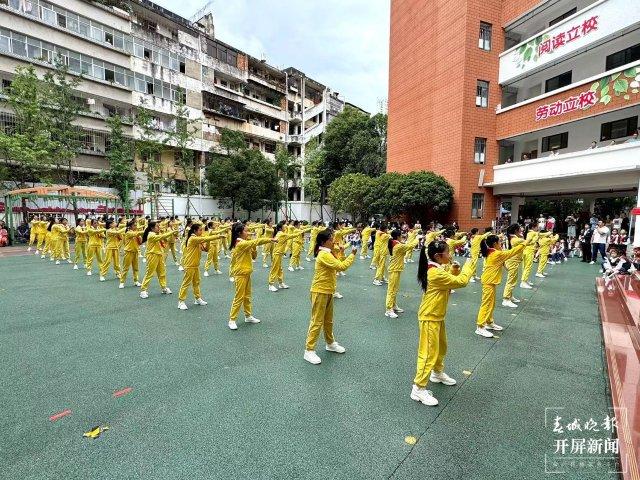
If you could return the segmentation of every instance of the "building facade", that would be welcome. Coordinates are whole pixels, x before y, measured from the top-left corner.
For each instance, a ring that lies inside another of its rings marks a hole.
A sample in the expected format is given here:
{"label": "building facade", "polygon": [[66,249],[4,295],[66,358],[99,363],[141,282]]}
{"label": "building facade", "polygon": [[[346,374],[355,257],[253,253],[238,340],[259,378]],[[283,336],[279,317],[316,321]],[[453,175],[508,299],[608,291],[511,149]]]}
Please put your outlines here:
{"label": "building facade", "polygon": [[490,223],[508,211],[514,220],[526,198],[557,198],[576,195],[587,201],[592,212],[595,198],[637,194],[640,177],[640,142],[633,141],[640,111],[640,13],[621,0],[530,0],[508,1],[497,0],[453,2],[417,0],[392,0],[391,22],[388,161],[390,171],[432,170],[444,176],[455,187],[455,203],[450,220],[457,220],[464,228]]}
{"label": "building facade", "polygon": [[[77,91],[78,100],[87,110],[75,123],[81,131],[82,149],[73,166],[79,184],[88,182],[91,177],[110,167],[105,155],[109,140],[106,119],[117,113],[125,118],[125,134],[133,138],[141,136],[130,119],[134,117],[138,106],[143,105],[152,112],[154,125],[159,137],[175,128],[175,115],[178,104],[184,104],[195,127],[194,141],[190,144],[201,167],[211,160],[207,153],[218,151],[221,128],[243,132],[249,147],[258,149],[272,160],[279,145],[303,160],[306,144],[323,133],[328,122],[344,108],[344,101],[328,88],[294,68],[279,69],[217,39],[210,12],[193,22],[146,0],[128,3],[130,11],[81,0],[0,0],[0,85],[3,90],[10,86],[16,66],[34,64],[39,77],[52,69],[56,59],[63,61],[71,74],[84,77]],[[161,155],[163,184],[160,188],[165,192],[174,191],[186,179],[170,143]],[[304,200],[302,175],[289,183],[289,200]],[[10,127],[14,119],[7,105],[0,102],[0,127]],[[146,183],[146,159],[136,158],[136,183]]]}

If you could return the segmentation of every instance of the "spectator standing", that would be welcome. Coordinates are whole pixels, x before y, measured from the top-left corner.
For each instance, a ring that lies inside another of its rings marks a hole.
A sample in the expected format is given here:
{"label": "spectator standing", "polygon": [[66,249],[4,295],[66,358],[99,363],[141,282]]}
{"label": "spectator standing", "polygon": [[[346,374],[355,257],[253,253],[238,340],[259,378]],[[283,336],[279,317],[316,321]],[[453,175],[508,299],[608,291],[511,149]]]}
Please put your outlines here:
{"label": "spectator standing", "polygon": [[597,260],[597,255],[599,251],[600,254],[603,261],[606,257],[605,253],[606,251],[606,247],[609,242],[610,232],[609,228],[605,226],[603,221],[598,221],[596,228],[593,230],[593,234],[591,239],[592,245],[592,256],[590,264],[594,264]]}
{"label": "spectator standing", "polygon": [[627,232],[629,231],[630,223],[630,221],[628,216],[626,213],[622,213],[622,215],[621,230],[625,230]]}
{"label": "spectator standing", "polygon": [[612,230],[615,229],[619,231],[622,227],[622,220],[621,215],[617,215],[612,221]]}
{"label": "spectator standing", "polygon": [[546,219],[546,230],[550,232],[553,232],[555,227],[556,220],[555,219],[552,215],[548,215],[550,216]]}
{"label": "spectator standing", "polygon": [[577,220],[574,216],[570,214],[570,215],[566,217],[565,222],[567,226],[567,236],[570,242],[574,239],[576,238],[576,226]]}
{"label": "spectator standing", "polygon": [[590,218],[589,221],[590,226],[591,230],[594,230],[596,227],[598,223],[598,220],[594,213],[592,213]]}
{"label": "spectator standing", "polygon": [[593,232],[589,224],[585,224],[583,230],[580,234],[579,239],[582,256],[582,262],[591,262],[591,240]]}
{"label": "spectator standing", "polygon": [[537,223],[538,221],[538,226],[541,230],[546,228],[546,218],[544,214],[543,214],[538,218]]}

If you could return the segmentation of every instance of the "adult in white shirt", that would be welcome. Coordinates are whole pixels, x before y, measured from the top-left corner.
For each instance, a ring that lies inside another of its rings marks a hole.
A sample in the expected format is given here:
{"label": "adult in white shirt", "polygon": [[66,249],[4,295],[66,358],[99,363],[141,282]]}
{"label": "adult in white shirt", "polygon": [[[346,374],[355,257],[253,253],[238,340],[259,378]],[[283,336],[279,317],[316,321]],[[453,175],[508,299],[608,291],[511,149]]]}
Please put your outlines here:
{"label": "adult in white shirt", "polygon": [[599,251],[603,261],[606,259],[606,247],[609,242],[610,232],[609,228],[604,225],[603,221],[599,220],[597,225],[593,232],[591,241],[592,245],[592,258],[590,264],[594,264],[597,259],[597,254]]}
{"label": "adult in white shirt", "polygon": [[545,229],[546,227],[546,219],[545,215],[541,215],[538,219],[538,227],[541,229]]}
{"label": "adult in white shirt", "polygon": [[620,215],[616,216],[612,221],[612,229],[617,229],[619,232],[622,227],[622,219]]}

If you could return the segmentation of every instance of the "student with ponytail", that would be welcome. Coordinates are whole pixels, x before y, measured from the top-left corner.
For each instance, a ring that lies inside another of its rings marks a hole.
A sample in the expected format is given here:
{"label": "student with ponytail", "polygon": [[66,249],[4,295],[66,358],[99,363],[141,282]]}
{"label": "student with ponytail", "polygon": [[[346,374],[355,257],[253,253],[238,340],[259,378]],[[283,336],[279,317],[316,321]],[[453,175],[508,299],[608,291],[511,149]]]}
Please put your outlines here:
{"label": "student with ponytail", "polygon": [[399,313],[405,311],[397,306],[397,295],[399,290],[401,274],[405,266],[405,259],[407,252],[411,252],[417,245],[422,236],[415,236],[409,243],[401,243],[399,240],[401,236],[401,230],[395,229],[390,234],[391,238],[388,241],[388,248],[391,258],[389,265],[389,281],[387,289],[385,308],[385,316],[392,318],[397,318]]}
{"label": "student with ponytail", "polygon": [[[299,234],[297,233],[283,233],[286,226],[285,221],[281,221],[277,225],[274,231],[274,237],[276,240],[273,245],[272,258],[272,263],[268,281],[269,285],[268,287],[269,291],[275,292],[279,289],[287,289],[290,287],[284,283],[284,275],[282,265],[282,260],[284,255],[287,242]],[[278,287],[275,286],[276,282],[278,282]]]}
{"label": "student with ponytail", "polygon": [[185,302],[187,295],[189,286],[192,287],[195,299],[194,304],[203,306],[208,304],[202,297],[200,287],[200,263],[202,250],[206,243],[223,239],[224,233],[203,236],[204,226],[200,223],[193,223],[187,232],[185,244],[185,249],[183,252],[183,263],[184,273],[178,296],[178,309],[183,310],[187,310],[188,308]]}
{"label": "student with ponytail", "polygon": [[457,263],[451,264],[451,257],[449,245],[444,241],[435,241],[423,246],[420,251],[417,277],[424,293],[418,312],[419,328],[419,338],[416,373],[413,384],[410,398],[432,407],[438,404],[438,400],[433,396],[432,392],[426,389],[429,381],[446,385],[455,385],[456,381],[444,372],[444,358],[447,352],[447,341],[445,319],[447,310],[450,291],[467,286],[476,268],[477,256],[472,256],[465,264],[461,272],[460,267]]}
{"label": "student with ponytail", "polygon": [[489,338],[494,336],[490,330],[498,331],[504,328],[494,323],[493,314],[495,306],[496,291],[496,286],[501,283],[502,277],[502,269],[507,260],[521,253],[530,242],[526,240],[518,245],[509,250],[503,251],[501,247],[500,237],[492,234],[482,241],[480,246],[482,255],[485,259],[485,267],[481,278],[482,284],[482,298],[477,318],[477,327],[475,333],[483,337]]}
{"label": "student with ponytail", "polygon": [[167,287],[166,278],[166,267],[164,261],[164,250],[165,246],[163,242],[171,236],[177,236],[178,232],[170,230],[160,235],[160,226],[155,220],[148,223],[142,237],[142,243],[146,245],[146,270],[141,287],[140,298],[144,299],[148,298],[148,287],[153,277],[157,276],[161,289],[162,294],[170,294],[173,292]]}
{"label": "student with ponytail", "polygon": [[365,226],[361,231],[361,242],[360,259],[363,260],[366,258],[370,258],[370,255],[368,254],[369,248],[369,241],[371,237],[375,232],[376,228],[369,226]]}
{"label": "student with ponytail", "polygon": [[[267,260],[268,256],[272,261],[272,255],[274,244],[270,242],[263,244],[262,248],[262,252],[263,268],[268,268]],[[266,238],[271,239],[274,235],[274,228],[271,219],[267,219],[269,220],[265,220],[263,229],[262,238]]]}
{"label": "student with ponytail", "polygon": [[336,342],[333,333],[333,306],[337,280],[336,273],[348,269],[354,262],[357,249],[353,248],[350,255],[344,260],[337,259],[333,253],[333,232],[329,229],[318,232],[314,254],[316,258],[314,275],[311,287],[311,317],[305,347],[304,360],[314,364],[320,364],[321,360],[314,350],[321,330],[323,329],[326,343],[325,350],[336,353],[344,353],[346,349]]}
{"label": "student with ponytail", "polygon": [[253,240],[249,240],[249,228],[239,222],[233,225],[231,232],[232,234],[230,246],[231,250],[231,259],[230,276],[234,278],[235,292],[231,307],[228,325],[231,330],[237,330],[237,325],[236,320],[241,308],[244,307],[245,322],[255,324],[261,321],[252,315],[252,304],[251,300],[252,296],[251,278],[253,271],[253,261],[257,256],[257,246],[262,245],[273,244],[278,241],[272,237],[268,237],[260,236]]}
{"label": "student with ponytail", "polygon": [[105,236],[105,229],[101,227],[100,228],[97,220],[93,218],[90,225],[87,226],[88,239],[87,250],[87,260],[86,267],[88,276],[92,275],[93,260],[96,259],[98,269],[100,269],[104,261],[102,251],[102,241]]}
{"label": "student with ponytail", "polygon": [[133,273],[133,279],[135,287],[140,287],[141,285],[139,281],[139,249],[141,242],[141,238],[143,231],[137,228],[138,222],[134,219],[130,219],[126,225],[124,235],[124,254],[121,271],[119,288],[124,288],[129,269],[131,268]]}
{"label": "student with ponytail", "polygon": [[[519,268],[523,259],[523,253],[519,253],[508,259],[505,263],[508,272],[506,284],[504,288],[502,306],[513,308],[517,308],[517,304],[521,302],[513,295],[513,291],[517,283]],[[508,227],[506,232],[507,236],[507,245],[509,250],[520,244],[525,242],[522,232],[522,227],[518,224],[513,224]]]}
{"label": "student with ponytail", "polygon": [[540,237],[538,241],[539,247],[539,261],[536,275],[534,276],[541,278],[545,278],[546,276],[545,269],[548,262],[551,246],[555,244],[559,240],[559,235],[552,236],[552,232],[548,232],[547,230],[540,230]]}

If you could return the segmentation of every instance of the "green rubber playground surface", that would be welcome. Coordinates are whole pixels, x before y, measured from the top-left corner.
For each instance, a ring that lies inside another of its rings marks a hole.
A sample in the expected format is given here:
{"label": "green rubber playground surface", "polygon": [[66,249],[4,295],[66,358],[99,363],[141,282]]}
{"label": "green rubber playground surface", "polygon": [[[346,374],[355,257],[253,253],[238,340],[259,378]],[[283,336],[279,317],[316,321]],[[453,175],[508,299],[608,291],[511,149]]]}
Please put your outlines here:
{"label": "green rubber playground surface", "polygon": [[[177,310],[177,291],[181,277],[175,266],[168,265],[171,296],[162,296],[154,279],[148,300],[141,300],[135,287],[119,290],[112,274],[104,284],[65,264],[58,266],[32,255],[0,258],[0,477],[10,479],[113,479],[422,478],[457,479],[618,478],[612,460],[593,467],[562,466],[563,475],[546,473],[561,468],[548,465],[558,438],[590,437],[585,433],[559,435],[552,432],[552,417],[560,410],[565,423],[575,417],[601,419],[609,413],[609,399],[594,286],[596,267],[573,261],[549,268],[550,276],[525,293],[518,310],[496,307],[495,321],[506,327],[498,339],[482,339],[473,333],[481,286],[474,283],[452,295],[447,320],[449,347],[446,371],[459,381],[455,387],[431,386],[441,405],[430,408],[409,399],[417,346],[416,314],[421,293],[415,281],[416,264],[407,265],[398,302],[406,311],[396,320],[384,317],[384,287],[372,286],[368,262],[358,261],[337,284],[345,299],[335,301],[335,338],[348,349],[344,356],[325,352],[322,336],[317,349],[324,363],[316,367],[302,360],[310,306],[308,291],[313,270],[310,263],[303,272],[284,272],[290,290],[269,293],[266,284],[266,270],[257,263],[253,281],[254,315],[263,321],[258,326],[241,323],[235,333],[226,327],[233,288],[226,274],[201,279],[206,307],[191,306],[185,313]],[[83,438],[83,433],[100,424],[111,427],[97,439]],[[72,413],[52,422],[50,416],[68,409]],[[132,390],[118,398],[113,393],[127,388]],[[222,259],[221,271],[228,272],[228,260]],[[553,409],[545,424],[545,407]]]}

